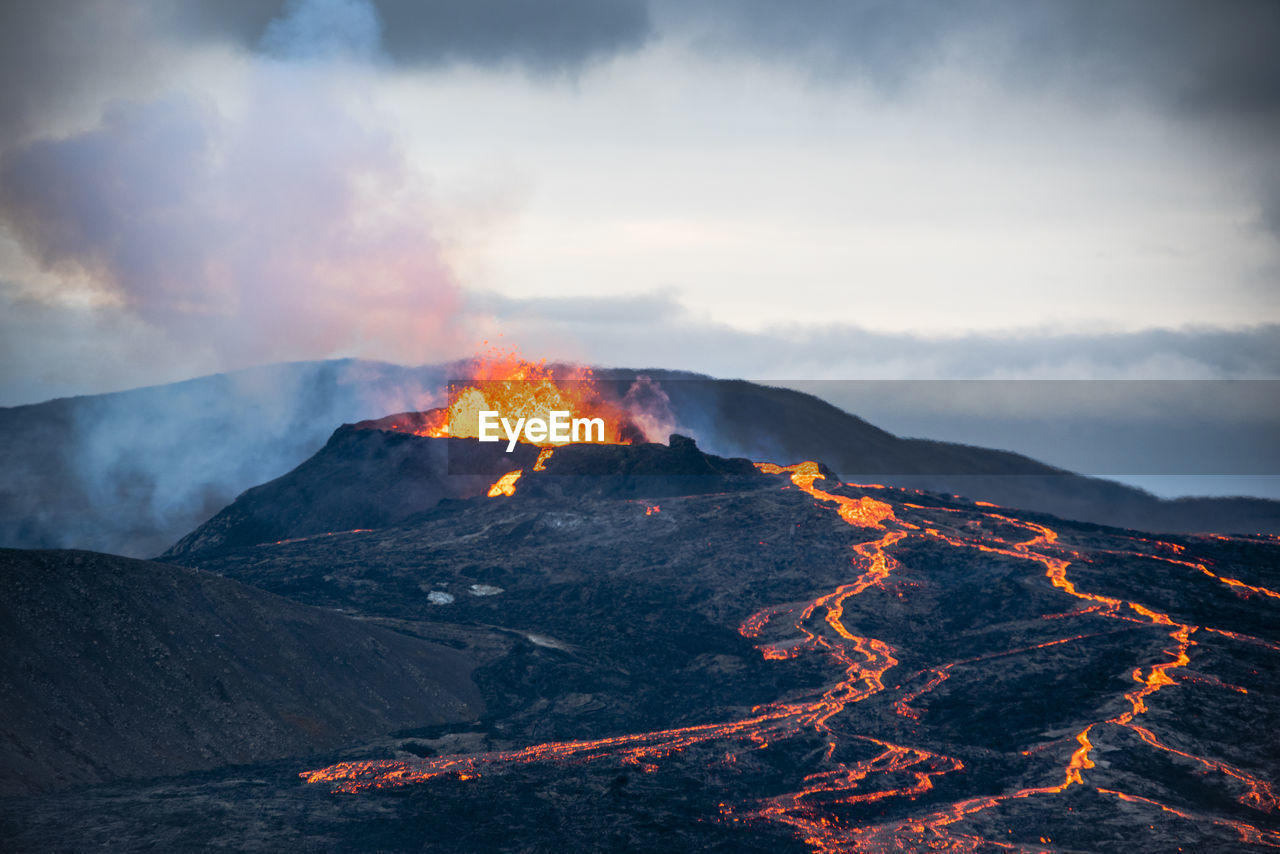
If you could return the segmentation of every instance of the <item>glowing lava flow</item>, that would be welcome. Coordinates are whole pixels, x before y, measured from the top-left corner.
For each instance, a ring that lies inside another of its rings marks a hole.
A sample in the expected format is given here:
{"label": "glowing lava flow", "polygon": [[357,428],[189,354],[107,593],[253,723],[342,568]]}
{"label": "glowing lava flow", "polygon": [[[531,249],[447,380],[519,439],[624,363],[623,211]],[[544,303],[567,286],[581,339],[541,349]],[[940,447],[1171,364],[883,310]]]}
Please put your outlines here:
{"label": "glowing lava flow", "polygon": [[[517,482],[523,474],[523,468],[505,473],[491,485],[486,494],[488,498],[509,497],[515,494]],[[533,467],[534,472],[545,472],[545,464],[555,449],[550,447],[541,449]]]}
{"label": "glowing lava flow", "polygon": [[[1127,556],[1160,561],[1192,569],[1229,587],[1242,596],[1259,595],[1280,600],[1280,593],[1265,587],[1249,585],[1235,578],[1221,576],[1211,571],[1205,562],[1189,561],[1146,552],[1131,551],[1129,552],[1107,552]],[[1133,537],[1135,541],[1153,546],[1158,550],[1163,550],[1178,554],[1185,552],[1185,547],[1174,543]]]}
{"label": "glowing lava flow", "polygon": [[509,497],[515,494],[516,483],[523,473],[523,470],[514,470],[503,475],[490,487],[487,493],[487,497],[493,498],[501,496]]}
{"label": "glowing lava flow", "polygon": [[280,540],[264,544],[269,546],[299,543],[323,537],[331,537],[355,534],[370,533],[374,529],[352,529],[347,531],[329,532]]}
{"label": "glowing lava flow", "polygon": [[[651,770],[656,759],[711,741],[727,741],[751,750],[806,733],[816,733],[826,738],[829,761],[839,744],[829,722],[847,707],[885,689],[881,677],[898,663],[891,648],[880,640],[854,635],[842,621],[845,600],[883,582],[895,565],[885,550],[907,535],[905,531],[886,531],[884,523],[896,520],[891,505],[872,499],[855,500],[822,492],[811,485],[818,476],[815,464],[796,468],[792,478],[812,495],[836,503],[842,518],[854,525],[885,531],[880,538],[854,546],[855,563],[864,569],[854,581],[808,603],[793,626],[803,639],[789,646],[785,658],[815,652],[836,664],[844,677],[813,696],[761,706],[745,719],[593,740],[547,743],[522,749],[415,761],[379,761],[342,763],[302,774],[309,783],[329,782],[335,790],[348,792],[419,782],[443,776],[473,777],[492,767],[531,761],[589,761],[607,758]],[[870,760],[834,763],[834,768],[807,778],[801,791],[775,798],[746,815],[782,822],[799,829],[814,840],[823,822],[823,805],[835,798],[851,804],[922,792],[932,787],[932,778],[964,767],[957,759],[858,735],[857,740],[875,744],[882,751]],[[743,624],[741,632],[756,637],[780,611],[758,613]],[[912,779],[910,787],[868,786],[868,778],[885,776],[895,780],[904,773]],[[508,473],[494,485],[490,495],[513,493],[519,472]],[[762,648],[766,657],[779,657],[767,646]]]}
{"label": "glowing lava flow", "polygon": [[818,489],[814,485],[815,481],[823,478],[818,464],[813,461],[785,467],[770,463],[756,463],[757,468],[767,474],[790,474],[792,483],[818,500],[835,503],[840,517],[852,525],[861,527],[880,528],[886,520],[897,521],[892,505],[866,496],[856,499],[831,493]]}
{"label": "glowing lava flow", "polygon": [[[1094,748],[1089,734],[1102,722],[1133,730],[1147,745],[1191,760],[1209,770],[1217,771],[1243,784],[1246,792],[1237,799],[1244,805],[1269,813],[1280,807],[1272,785],[1228,764],[1175,749],[1161,742],[1150,730],[1133,723],[1135,717],[1147,711],[1146,698],[1176,681],[1168,674],[1191,663],[1187,650],[1195,643],[1190,637],[1199,627],[1176,622],[1167,615],[1136,603],[1079,591],[1065,575],[1071,561],[1036,550],[1056,547],[1057,534],[1045,526],[990,512],[987,517],[1022,529],[1033,535],[1031,539],[1010,545],[965,541],[929,527],[925,534],[952,545],[1041,562],[1052,585],[1091,605],[1082,610],[1117,619],[1140,622],[1122,611],[1126,607],[1154,625],[1170,627],[1175,647],[1165,652],[1169,660],[1151,666],[1144,676],[1142,668],[1135,668],[1130,677],[1140,686],[1123,695],[1131,708],[1114,717],[1090,724],[1074,736],[1078,745],[1068,760],[1062,785],[1020,789],[1006,794],[963,801],[911,823],[855,829],[841,840],[852,850],[900,845],[907,839],[924,847],[944,847],[954,850],[973,850],[993,842],[973,837],[950,836],[945,829],[957,821],[1005,801],[1065,791],[1071,785],[1085,785],[1084,772],[1096,766],[1090,755]],[[1205,817],[1206,821],[1234,829],[1245,842],[1280,848],[1280,835],[1234,820]],[[935,677],[922,688],[899,701],[898,711],[912,717],[909,702],[935,688],[948,677],[950,668],[962,662],[955,662],[934,671]],[[1116,795],[1124,800],[1147,803],[1184,818],[1201,818],[1150,799],[1098,787],[1099,792]],[[1200,570],[1202,566],[1176,561]],[[1067,552],[1074,558],[1082,557],[1078,552]]]}
{"label": "glowing lava flow", "polygon": [[[808,735],[825,741],[824,770],[804,776],[792,791],[749,805],[722,806],[723,815],[737,821],[767,821],[793,828],[816,852],[919,850],[971,851],[1022,846],[956,831],[953,824],[1009,801],[1063,793],[1073,785],[1088,789],[1096,742],[1121,729],[1134,733],[1143,744],[1227,777],[1242,789],[1240,804],[1267,813],[1280,807],[1272,785],[1226,763],[1173,748],[1135,720],[1148,711],[1148,702],[1190,664],[1195,634],[1201,630],[1274,647],[1269,642],[1221,629],[1188,625],[1140,603],[1080,590],[1066,574],[1070,565],[1087,557],[1058,543],[1058,534],[1043,524],[1013,518],[994,505],[981,504],[981,520],[970,520],[960,533],[943,531],[945,515],[955,509],[902,502],[901,509],[920,515],[920,526],[899,518],[891,503],[864,495],[856,498],[819,489],[814,484],[824,476],[815,462],[785,467],[764,463],[756,466],[766,474],[789,475],[792,485],[835,510],[846,523],[880,535],[853,547],[857,578],[803,604],[773,606],[750,615],[738,629],[745,638],[758,639],[763,658],[782,661],[814,656],[835,666],[835,683],[809,694],[760,706],[743,719],[590,740],[553,742],[513,750],[402,761],[346,762],[301,774],[308,783],[326,783],[346,793],[442,778],[467,779],[517,763],[611,761],[656,770],[658,760],[701,744],[721,743],[730,762],[745,751]],[[867,824],[848,818],[850,808],[891,799],[908,802],[933,789],[937,777],[966,771],[961,760],[917,747],[843,731],[833,721],[851,706],[886,690],[884,675],[899,663],[895,649],[880,639],[857,635],[844,621],[849,598],[883,585],[898,565],[887,551],[907,538],[1038,564],[1050,585],[1083,604],[1073,612],[1043,615],[1056,620],[1090,616],[1121,621],[1115,629],[1071,636],[949,662],[918,672],[906,682],[931,674],[923,686],[900,694],[891,707],[900,716],[918,720],[922,714],[912,705],[947,680],[957,666],[1048,648],[1106,634],[1158,626],[1172,641],[1159,661],[1135,667],[1129,676],[1135,686],[1123,694],[1124,710],[1088,723],[1070,738],[1037,746],[1022,755],[1072,750],[1044,784],[965,799],[909,819]],[[1094,787],[1095,791],[1125,801],[1149,805],[1180,818],[1230,827],[1246,842],[1280,848],[1280,834],[1230,819],[1204,816],[1111,788]],[[1141,553],[1199,571],[1249,595],[1276,596],[1272,591],[1215,575],[1204,564]],[[521,470],[500,477],[488,494],[512,496]],[[861,760],[842,758],[869,745],[875,755]],[[1010,529],[1026,536],[1013,542],[996,534]]]}

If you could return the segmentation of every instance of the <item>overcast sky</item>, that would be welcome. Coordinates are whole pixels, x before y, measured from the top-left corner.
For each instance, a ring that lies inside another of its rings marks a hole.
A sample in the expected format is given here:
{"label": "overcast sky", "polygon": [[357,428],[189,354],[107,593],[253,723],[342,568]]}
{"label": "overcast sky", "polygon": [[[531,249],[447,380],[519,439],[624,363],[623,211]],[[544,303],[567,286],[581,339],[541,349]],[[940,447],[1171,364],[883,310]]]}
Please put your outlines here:
{"label": "overcast sky", "polygon": [[1280,5],[1270,0],[977,0],[970,2],[771,0],[468,0],[243,0],[166,2],[5,2],[0,23],[0,405],[134,386],[275,361],[356,355],[414,364],[470,354],[488,339],[543,357],[794,380],[896,377],[1280,377]]}

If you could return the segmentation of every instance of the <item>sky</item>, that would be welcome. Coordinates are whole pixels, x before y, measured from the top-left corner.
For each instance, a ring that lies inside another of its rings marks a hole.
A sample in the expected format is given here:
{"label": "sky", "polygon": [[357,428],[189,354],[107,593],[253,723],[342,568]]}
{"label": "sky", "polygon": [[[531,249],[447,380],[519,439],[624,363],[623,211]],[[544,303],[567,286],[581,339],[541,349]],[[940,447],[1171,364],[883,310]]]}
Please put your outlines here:
{"label": "sky", "polygon": [[414,365],[461,357],[496,343],[530,356],[771,380],[951,379],[1280,379],[1280,5],[1268,0],[977,0],[949,3],[914,0],[538,0],[232,0],[4,2],[0,20],[0,406],[120,389],[281,361],[356,356]]}

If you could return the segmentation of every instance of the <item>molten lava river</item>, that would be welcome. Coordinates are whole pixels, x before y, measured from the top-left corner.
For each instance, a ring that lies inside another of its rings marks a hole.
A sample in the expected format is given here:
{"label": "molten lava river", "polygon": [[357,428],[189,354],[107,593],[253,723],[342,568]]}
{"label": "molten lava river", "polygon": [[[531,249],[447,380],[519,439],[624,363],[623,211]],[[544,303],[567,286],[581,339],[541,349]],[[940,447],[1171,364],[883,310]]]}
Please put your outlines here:
{"label": "molten lava river", "polygon": [[[750,752],[804,737],[819,745],[812,760],[817,770],[797,775],[786,791],[757,801],[721,803],[721,820],[743,826],[776,824],[788,828],[817,852],[903,851],[1054,850],[1058,844],[1049,834],[1029,842],[1001,823],[1000,810],[1016,803],[1070,811],[1082,796],[1119,802],[1118,810],[1144,826],[1155,816],[1217,829],[1231,845],[1280,848],[1271,814],[1280,806],[1272,784],[1218,757],[1200,755],[1181,742],[1170,742],[1148,718],[1167,687],[1192,682],[1207,690],[1243,696],[1250,688],[1211,676],[1196,650],[1220,642],[1254,647],[1269,655],[1280,650],[1274,642],[1223,626],[1192,624],[1144,601],[1091,591],[1078,572],[1097,560],[1126,558],[1133,567],[1152,562],[1224,587],[1250,602],[1280,599],[1276,591],[1219,574],[1178,544],[1130,537],[1131,550],[1062,545],[1055,530],[988,504],[948,503],[940,497],[885,487],[831,484],[829,492],[815,485],[822,477],[815,462],[784,467],[760,462],[760,472],[777,476],[782,488],[802,491],[859,533],[847,582],[804,601],[780,603],[751,613],[737,629],[768,662],[806,662],[824,668],[826,682],[821,688],[756,707],[734,719],[586,740],[555,741],[509,750],[411,760],[346,762],[302,773],[304,780],[349,793],[435,781],[453,786],[521,764],[606,762],[650,772],[697,746],[730,764]],[[948,680],[981,679],[982,668],[1016,656],[1058,653],[1087,638],[1143,631],[1159,637],[1114,672],[1129,685],[1116,691],[1109,709],[1067,731],[1046,733],[1031,749],[1016,751],[1024,764],[1013,775],[1026,784],[978,795],[953,784],[971,770],[915,725],[927,717],[926,706]],[[908,602],[914,586],[895,580],[900,550],[913,545],[929,552],[1025,568],[1025,581],[1061,606],[1033,617],[1053,635],[1002,645],[919,669],[899,666],[904,651],[879,638],[861,635],[845,616],[852,600],[874,589]],[[1259,815],[1253,822],[1209,813],[1094,781],[1100,770],[1122,760],[1102,757],[1123,747],[1126,757],[1140,750],[1148,762],[1173,763],[1206,785],[1213,783],[1240,816]],[[892,740],[859,732],[860,704],[877,697],[912,738]],[[504,476],[489,494],[501,502],[519,490],[519,471]],[[889,820],[877,819],[871,809],[892,803],[902,806]],[[643,504],[645,515],[658,519],[670,515],[664,506]]]}

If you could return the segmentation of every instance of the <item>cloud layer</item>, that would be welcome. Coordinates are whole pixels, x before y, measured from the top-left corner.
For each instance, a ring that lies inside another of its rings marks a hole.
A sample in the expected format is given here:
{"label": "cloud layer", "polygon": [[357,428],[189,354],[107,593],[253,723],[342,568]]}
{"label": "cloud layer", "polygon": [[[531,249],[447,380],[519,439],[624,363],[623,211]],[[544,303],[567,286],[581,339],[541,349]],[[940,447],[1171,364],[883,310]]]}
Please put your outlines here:
{"label": "cloud layer", "polygon": [[[1029,0],[770,3],[765,0],[475,0],[236,0],[158,4],[58,0],[5,6],[0,34],[0,262],[5,402],[283,360],[353,355],[421,363],[461,355],[495,333],[533,354],[761,377],[916,376],[1276,376],[1274,281],[1280,220],[1280,6],[1266,0],[1122,0],[1091,5]],[[530,188],[531,211],[508,233],[487,280],[484,239],[459,250],[459,222],[486,217],[447,197],[437,176],[471,171]],[[1022,303],[1063,324],[977,333],[973,317]],[[883,318],[914,299],[948,334],[885,333]],[[1214,318],[1257,328],[1192,328],[1212,300],[1238,308]],[[1126,328],[1178,326],[1121,333],[1091,320],[1124,315]],[[1082,173],[1097,182],[1069,198]],[[1092,116],[1115,131],[1089,135]]]}
{"label": "cloud layer", "polygon": [[946,336],[879,332],[863,327],[839,323],[775,326],[751,332],[689,314],[671,295],[655,294],[608,298],[518,300],[495,295],[472,294],[467,311],[495,316],[512,335],[558,357],[593,358],[610,365],[698,370],[718,376],[756,380],[917,379],[1264,379],[1280,377],[1280,326],[1266,325],[1234,330],[1206,328],[1155,329],[1138,332],[1031,330]]}

